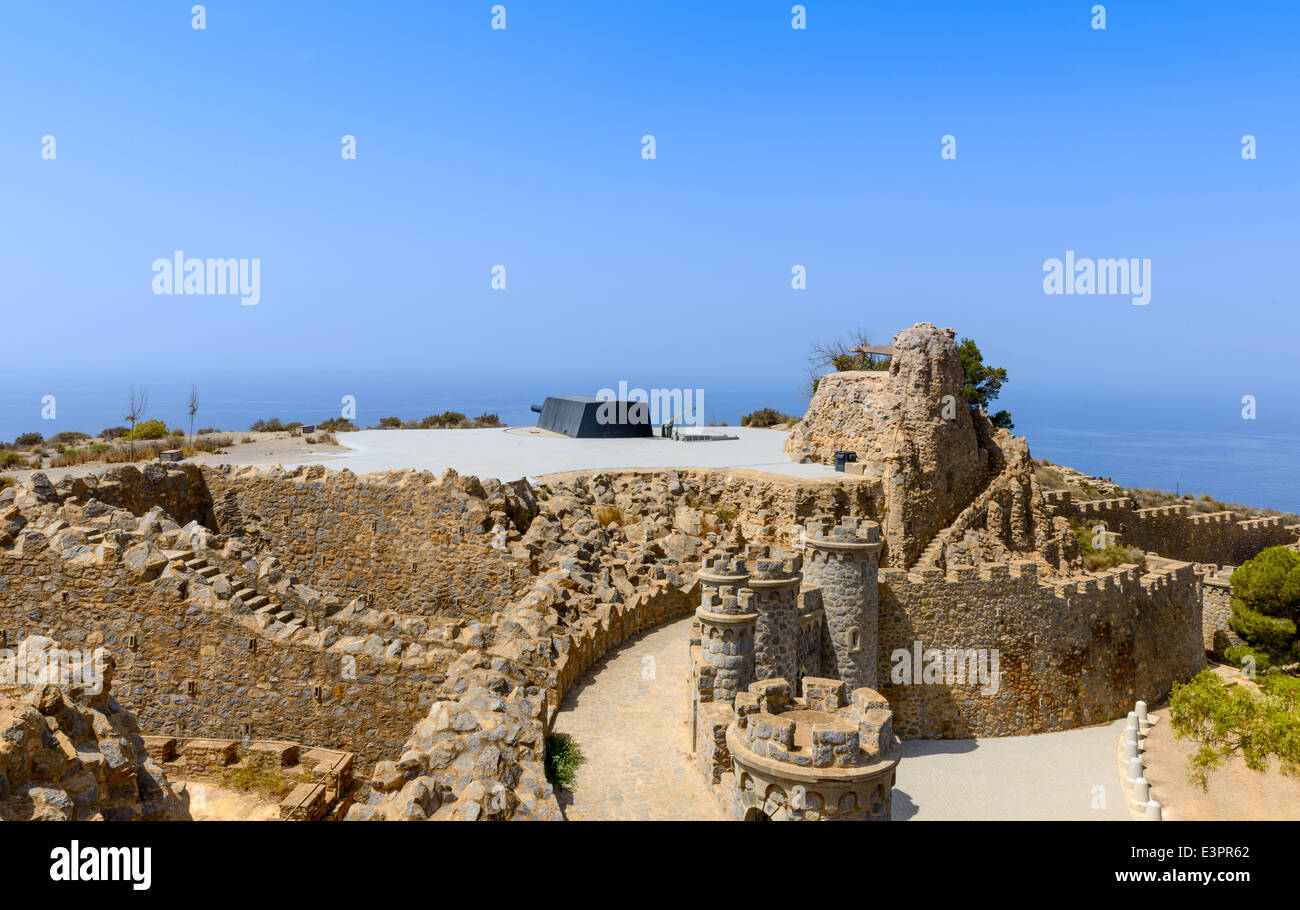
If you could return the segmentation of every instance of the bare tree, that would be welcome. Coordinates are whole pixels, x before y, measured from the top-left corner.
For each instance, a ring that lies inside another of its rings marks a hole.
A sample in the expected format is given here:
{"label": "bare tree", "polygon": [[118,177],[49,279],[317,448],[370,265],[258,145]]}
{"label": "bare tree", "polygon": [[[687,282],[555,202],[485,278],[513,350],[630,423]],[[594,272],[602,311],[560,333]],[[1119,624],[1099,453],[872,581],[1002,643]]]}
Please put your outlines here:
{"label": "bare tree", "polygon": [[193,446],[193,435],[194,421],[198,408],[199,400],[196,386],[192,385],[189,400],[188,409],[190,436],[190,445]]}
{"label": "bare tree", "polygon": [[819,379],[827,373],[854,370],[874,370],[887,368],[888,361],[879,359],[874,355],[855,353],[853,348],[874,346],[870,332],[863,328],[857,328],[848,334],[825,343],[814,343],[810,348],[806,377],[800,389],[800,393],[810,398],[815,393]]}
{"label": "bare tree", "polygon": [[142,389],[137,393],[133,384],[130,388],[128,403],[128,411],[124,418],[129,422],[131,429],[128,439],[129,445],[129,460],[134,461],[133,451],[134,431],[137,421],[143,416],[147,409],[148,397],[147,389]]}

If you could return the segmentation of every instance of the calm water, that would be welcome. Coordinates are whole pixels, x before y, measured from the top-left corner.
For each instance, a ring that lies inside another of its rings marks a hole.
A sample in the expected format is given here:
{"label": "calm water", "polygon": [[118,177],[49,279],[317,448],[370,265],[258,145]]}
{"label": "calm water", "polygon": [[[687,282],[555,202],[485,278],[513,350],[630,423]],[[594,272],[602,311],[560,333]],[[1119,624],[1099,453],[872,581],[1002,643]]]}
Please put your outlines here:
{"label": "calm water", "polygon": [[1170,430],[1075,430],[1047,427],[1031,431],[1028,437],[1033,455],[1129,486],[1212,495],[1219,500],[1300,513],[1300,436],[1193,432]]}
{"label": "calm water", "polygon": [[[1156,407],[1146,399],[1141,412],[1108,406],[1068,408],[1068,423],[1057,404],[1065,393],[1033,395],[1003,396],[1017,419],[1016,433],[1027,436],[1033,455],[1126,485],[1211,494],[1220,500],[1300,512],[1300,422],[1277,414],[1249,423],[1235,417],[1235,401],[1169,400]],[[411,420],[451,409],[473,416],[495,412],[506,424],[534,424],[537,418],[528,408],[551,394],[594,394],[603,387],[617,388],[617,379],[573,374],[542,379],[498,377],[483,382],[437,376],[356,374],[332,365],[310,375],[201,375],[181,378],[165,373],[131,377],[150,392],[148,415],[183,428],[190,383],[197,383],[201,400],[195,427],[215,426],[223,430],[245,430],[253,421],[270,417],[314,423],[338,415],[343,394],[356,396],[358,423],[369,425],[388,415]],[[0,373],[0,439],[11,440],[22,432],[37,431],[48,437],[64,429],[91,432],[121,424],[129,379],[122,375],[60,375],[53,381]],[[753,379],[689,377],[645,377],[643,387],[704,388],[706,421],[734,423],[746,412],[768,406],[799,416],[808,404],[797,392],[798,376]],[[55,395],[57,420],[43,420],[40,414],[43,395]],[[1207,413],[1223,417],[1215,423]]]}

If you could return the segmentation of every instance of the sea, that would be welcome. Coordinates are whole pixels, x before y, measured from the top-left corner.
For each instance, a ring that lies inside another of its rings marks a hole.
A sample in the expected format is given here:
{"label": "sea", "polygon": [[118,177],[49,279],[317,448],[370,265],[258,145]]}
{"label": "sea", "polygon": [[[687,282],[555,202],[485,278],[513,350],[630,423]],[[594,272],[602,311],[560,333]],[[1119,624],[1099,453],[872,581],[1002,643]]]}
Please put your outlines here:
{"label": "sea", "polygon": [[[550,375],[472,377],[413,372],[391,373],[353,371],[331,365],[309,373],[214,369],[184,376],[165,369],[133,370],[134,383],[121,371],[106,373],[61,370],[52,378],[0,371],[0,440],[10,441],[23,432],[37,431],[48,437],[67,429],[96,434],[103,428],[123,424],[130,384],[149,392],[147,417],[161,417],[169,426],[188,428],[187,406],[191,385],[197,388],[199,404],[194,427],[239,432],[260,418],[315,423],[340,414],[348,397],[355,403],[356,423],[370,426],[391,415],[407,421],[451,410],[473,417],[492,413],[509,425],[534,425],[538,416],[529,408],[551,394],[597,394],[604,389],[617,390],[620,382],[576,370]],[[1027,436],[1032,455],[1128,486],[1212,496],[1218,500],[1300,513],[1300,414],[1269,406],[1289,396],[1261,394],[1257,419],[1243,420],[1235,395],[1175,390],[1136,397],[1108,396],[1089,389],[1036,388],[1005,391],[997,406],[1011,409],[1017,434]],[[809,401],[799,391],[800,375],[747,377],[694,375],[648,380],[643,388],[675,388],[690,393],[693,406],[703,401],[704,422],[737,425],[743,414],[767,406],[799,417]],[[624,381],[628,390],[639,388],[634,378]]]}

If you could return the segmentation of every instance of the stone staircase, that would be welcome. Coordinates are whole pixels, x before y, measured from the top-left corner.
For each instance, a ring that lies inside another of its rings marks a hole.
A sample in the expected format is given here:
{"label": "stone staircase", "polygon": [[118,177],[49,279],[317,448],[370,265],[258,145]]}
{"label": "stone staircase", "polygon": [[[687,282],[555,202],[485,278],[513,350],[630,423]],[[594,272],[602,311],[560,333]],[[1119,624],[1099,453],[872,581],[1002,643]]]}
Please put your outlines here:
{"label": "stone staircase", "polygon": [[[242,606],[242,611],[254,615],[260,628],[270,631],[277,637],[287,637],[307,625],[306,621],[295,613],[279,596],[259,592],[250,572],[232,566],[225,569],[211,562],[207,557],[196,555],[190,550],[179,551],[164,551],[173,567],[189,574],[195,582],[211,586],[219,598]],[[281,628],[271,628],[277,623]]]}
{"label": "stone staircase", "polygon": [[979,510],[987,507],[989,492],[996,482],[1008,472],[1009,467],[1003,467],[1001,471],[991,472],[984,485],[978,493],[971,501],[949,524],[934,535],[912,567],[937,566],[944,569],[944,554],[947,547],[957,533],[956,529],[969,527],[973,518]]}

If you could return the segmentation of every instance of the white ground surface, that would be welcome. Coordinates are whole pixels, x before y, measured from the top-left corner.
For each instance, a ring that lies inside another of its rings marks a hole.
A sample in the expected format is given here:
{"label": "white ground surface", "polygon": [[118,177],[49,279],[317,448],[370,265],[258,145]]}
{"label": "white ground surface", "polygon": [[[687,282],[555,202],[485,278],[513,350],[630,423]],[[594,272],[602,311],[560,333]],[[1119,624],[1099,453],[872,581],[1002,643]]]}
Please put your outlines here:
{"label": "white ground surface", "polygon": [[803,477],[834,476],[833,466],[790,464],[781,450],[786,437],[785,431],[747,428],[717,428],[713,432],[736,434],[740,439],[699,442],[676,442],[658,437],[646,439],[571,439],[514,433],[501,429],[457,430],[370,430],[335,434],[339,442],[353,452],[284,463],[285,468],[301,464],[323,464],[333,470],[348,469],[357,474],[411,468],[440,474],[449,467],[460,473],[509,480],[586,469],[693,467],[722,468],[746,468]]}

